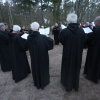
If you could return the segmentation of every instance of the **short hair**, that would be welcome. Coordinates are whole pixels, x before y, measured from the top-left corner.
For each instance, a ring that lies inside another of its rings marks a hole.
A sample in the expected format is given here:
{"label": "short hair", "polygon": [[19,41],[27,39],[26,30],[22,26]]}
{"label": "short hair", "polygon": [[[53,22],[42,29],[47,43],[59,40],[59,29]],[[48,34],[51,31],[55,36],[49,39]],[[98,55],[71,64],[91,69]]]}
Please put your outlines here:
{"label": "short hair", "polygon": [[59,26],[57,25],[59,24],[55,23],[56,26]]}
{"label": "short hair", "polygon": [[13,25],[13,31],[20,31],[21,29],[21,27],[17,25]]}
{"label": "short hair", "polygon": [[100,23],[100,16],[97,16],[94,20],[94,22],[96,22]]}
{"label": "short hair", "polygon": [[32,24],[30,25],[32,30],[34,31],[38,31],[38,30],[40,26],[38,22],[32,22],[34,23],[30,23]]}
{"label": "short hair", "polygon": [[0,23],[0,29],[5,28],[5,24],[4,23]]}
{"label": "short hair", "polygon": [[66,19],[68,23],[77,23],[77,15],[75,13],[71,13],[67,15],[67,19]]}

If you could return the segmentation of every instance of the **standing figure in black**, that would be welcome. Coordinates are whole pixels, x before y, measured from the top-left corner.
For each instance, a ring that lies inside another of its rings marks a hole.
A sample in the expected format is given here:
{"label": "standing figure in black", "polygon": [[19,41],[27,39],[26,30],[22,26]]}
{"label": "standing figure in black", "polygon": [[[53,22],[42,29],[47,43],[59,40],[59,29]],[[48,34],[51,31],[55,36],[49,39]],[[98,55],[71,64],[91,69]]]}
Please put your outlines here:
{"label": "standing figure in black", "polygon": [[52,32],[54,35],[54,37],[55,45],[59,45],[59,41],[58,37],[60,32],[60,28],[57,23],[56,23],[54,27],[53,28]]}
{"label": "standing figure in black", "polygon": [[6,31],[4,23],[0,23],[0,59],[1,69],[3,72],[10,71],[11,71],[12,67],[11,69],[10,63],[10,59],[9,46],[9,37],[8,33],[9,35],[8,31]]}
{"label": "standing figure in black", "polygon": [[25,32],[26,32],[25,27],[26,26],[22,26],[20,32],[21,37]]}
{"label": "standing figure in black", "polygon": [[74,90],[78,91],[79,85],[80,67],[81,68],[82,55],[84,44],[85,38],[85,34],[83,30],[79,25],[77,22],[77,15],[73,13],[69,14],[68,14],[67,18],[67,22],[69,23],[67,27],[68,28],[63,29],[60,34],[59,39],[61,43],[63,46],[62,64],[61,69],[61,82],[65,87],[67,92],[68,90],[68,92],[72,91],[73,88]]}
{"label": "standing figure in black", "polygon": [[31,29],[33,30],[31,34],[29,34],[27,41],[28,45],[29,53],[30,51],[31,61],[32,72],[34,83],[34,84],[38,89],[42,88],[40,89],[44,89],[45,86],[49,84],[50,80],[49,69],[49,58],[48,51],[52,49],[53,49],[53,40],[50,38],[44,35],[41,35],[39,32],[39,26],[40,26],[37,22],[33,22],[31,25]]}
{"label": "standing figure in black", "polygon": [[92,35],[88,37],[88,45],[87,43],[88,47],[87,56],[85,65],[84,74],[85,74],[87,79],[95,83],[98,83],[98,81],[100,78],[100,16],[99,16],[97,17],[96,17],[94,21],[95,25],[95,27],[93,29],[93,34],[90,34]]}
{"label": "standing figure in black", "polygon": [[11,56],[10,54],[12,65],[12,72],[13,80],[14,78],[15,82],[18,82],[26,78],[30,72],[30,69],[26,53],[27,49],[27,45],[26,40],[25,41],[22,37],[21,39],[20,32],[20,28],[21,30],[20,26],[16,25],[13,25],[13,31],[10,35],[10,48]]}

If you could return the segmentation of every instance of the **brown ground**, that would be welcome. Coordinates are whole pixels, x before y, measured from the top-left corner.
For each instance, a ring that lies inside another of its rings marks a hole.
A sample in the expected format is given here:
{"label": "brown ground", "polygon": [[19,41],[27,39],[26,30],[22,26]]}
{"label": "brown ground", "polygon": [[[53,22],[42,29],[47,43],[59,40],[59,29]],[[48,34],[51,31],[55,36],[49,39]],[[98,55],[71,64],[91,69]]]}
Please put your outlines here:
{"label": "brown ground", "polygon": [[[85,79],[82,73],[83,73],[83,71],[86,55],[86,50],[84,50],[83,54],[83,58],[81,71],[80,78],[80,84],[79,91],[77,92],[73,91],[69,93],[65,91],[64,87],[61,85],[60,80],[61,63],[62,53],[62,47],[60,44],[59,46],[55,46],[53,50],[49,51],[50,65],[50,84],[47,86],[46,86],[44,90],[39,90],[33,85],[33,81],[31,73],[26,79],[25,79],[18,83],[15,83],[12,79],[12,73],[10,72],[3,73],[0,69],[0,100],[100,100],[100,82],[99,80],[99,84],[95,84]],[[29,60],[30,62],[30,58],[28,55]]]}

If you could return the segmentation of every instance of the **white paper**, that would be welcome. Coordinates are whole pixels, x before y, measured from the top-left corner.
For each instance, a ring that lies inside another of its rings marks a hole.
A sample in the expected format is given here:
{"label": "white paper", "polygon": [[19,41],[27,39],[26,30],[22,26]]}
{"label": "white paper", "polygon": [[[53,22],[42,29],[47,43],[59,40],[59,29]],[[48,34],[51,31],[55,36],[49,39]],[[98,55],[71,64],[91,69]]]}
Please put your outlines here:
{"label": "white paper", "polygon": [[47,36],[50,32],[50,27],[44,29],[40,28],[39,30],[40,34],[46,35]]}
{"label": "white paper", "polygon": [[29,34],[26,33],[21,36],[23,39],[27,39],[27,38]]}
{"label": "white paper", "polygon": [[61,23],[61,28],[64,29],[66,28],[66,26],[62,24]]}
{"label": "white paper", "polygon": [[50,27],[47,28],[46,27],[44,33],[48,35],[50,32]]}
{"label": "white paper", "polygon": [[39,29],[40,34],[44,34],[44,29]]}
{"label": "white paper", "polygon": [[87,34],[93,32],[89,27],[85,27],[87,28],[83,28],[84,32]]}

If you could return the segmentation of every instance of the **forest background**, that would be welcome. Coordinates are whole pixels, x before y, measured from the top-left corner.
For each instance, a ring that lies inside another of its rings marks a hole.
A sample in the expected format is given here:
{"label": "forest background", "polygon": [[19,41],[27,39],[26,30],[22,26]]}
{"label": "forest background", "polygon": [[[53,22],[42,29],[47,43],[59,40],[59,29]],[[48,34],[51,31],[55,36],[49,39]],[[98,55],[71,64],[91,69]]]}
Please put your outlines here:
{"label": "forest background", "polygon": [[11,28],[13,24],[17,24],[21,26],[25,25],[28,29],[30,26],[28,25],[34,21],[36,21],[40,23],[40,25],[43,25],[47,27],[50,26],[54,25],[54,23],[58,23],[61,24],[61,23],[65,25],[67,24],[66,21],[67,14],[69,14],[71,12],[75,11],[75,12],[78,16],[78,21],[79,23],[84,22],[84,23],[89,22],[93,22],[93,21],[96,16],[100,16],[100,0],[0,0],[0,22],[6,22],[9,26]]}

